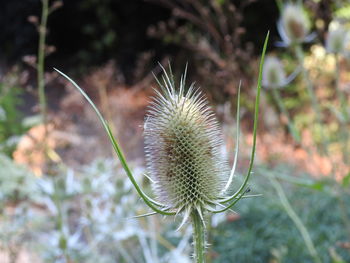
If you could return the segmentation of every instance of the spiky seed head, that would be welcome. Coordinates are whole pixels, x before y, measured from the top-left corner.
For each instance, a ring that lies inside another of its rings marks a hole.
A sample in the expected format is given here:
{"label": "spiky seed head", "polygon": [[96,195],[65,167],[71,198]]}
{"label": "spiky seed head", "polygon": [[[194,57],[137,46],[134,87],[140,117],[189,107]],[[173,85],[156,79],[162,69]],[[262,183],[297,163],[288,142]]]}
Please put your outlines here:
{"label": "spiky seed head", "polygon": [[146,159],[148,170],[154,182],[154,189],[159,199],[171,209],[178,212],[196,209],[201,212],[209,205],[213,205],[218,199],[228,177],[229,173],[228,162],[220,153],[220,148],[223,144],[223,139],[216,120],[206,100],[193,85],[185,92],[184,79],[181,79],[180,88],[176,89],[173,79],[165,75],[164,84],[160,84],[162,89],[153,100],[147,114],[144,128]]}
{"label": "spiky seed head", "polygon": [[295,4],[286,4],[282,12],[282,25],[286,35],[292,43],[293,42],[301,42],[305,39],[309,32],[310,28],[310,23],[308,18],[306,14],[301,5]]}
{"label": "spiky seed head", "polygon": [[340,28],[334,29],[329,31],[326,42],[326,50],[330,53],[339,53],[343,52],[345,45],[346,30],[342,27],[338,27]]}
{"label": "spiky seed head", "polygon": [[276,88],[283,87],[286,83],[286,75],[281,62],[279,59],[273,56],[266,56],[265,61],[263,69],[263,77],[262,82],[263,86],[267,87],[268,88]]}
{"label": "spiky seed head", "polygon": [[344,56],[348,59],[350,59],[350,33],[349,30],[346,34],[345,38],[344,39],[344,43],[343,50],[342,52]]}

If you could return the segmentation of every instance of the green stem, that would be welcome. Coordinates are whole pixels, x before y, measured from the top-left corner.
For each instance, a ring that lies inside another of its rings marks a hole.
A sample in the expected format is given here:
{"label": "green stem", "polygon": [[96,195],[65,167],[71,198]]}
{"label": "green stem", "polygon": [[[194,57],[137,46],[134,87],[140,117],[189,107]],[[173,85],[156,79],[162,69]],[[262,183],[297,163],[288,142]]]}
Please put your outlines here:
{"label": "green stem", "polygon": [[340,86],[340,68],[339,55],[337,54],[335,54],[335,58],[336,62],[335,61],[336,67],[336,77],[335,79],[337,96],[340,103],[341,110],[345,120],[348,121],[348,113],[346,109],[347,107],[347,101],[344,93],[341,91]]}
{"label": "green stem", "polygon": [[349,121],[349,115],[347,109],[347,99],[344,93],[341,91],[340,86],[340,68],[339,55],[335,53],[336,67],[336,72],[335,83],[336,87],[335,87],[338,99],[340,103],[340,107],[341,115],[343,116],[344,120],[340,122],[340,133],[342,141],[343,149],[343,160],[345,164],[349,164],[349,156],[348,141],[349,137],[348,132],[347,125]]}
{"label": "green stem", "polygon": [[309,75],[305,67],[304,66],[304,53],[300,44],[299,44],[294,45],[294,46],[297,59],[302,71],[303,78],[306,83],[306,85],[307,91],[311,101],[312,107],[316,115],[316,121],[318,124],[320,128],[320,132],[323,150],[328,156],[328,140],[326,140],[323,128],[322,127],[322,118],[320,105],[319,105],[316,94],[315,94],[313,85],[309,77]]}
{"label": "green stem", "polygon": [[287,124],[289,131],[297,143],[300,143],[301,141],[299,134],[295,126],[293,121],[290,116],[283,102],[283,100],[278,90],[273,88],[271,89],[272,93],[274,100],[275,100],[280,111],[287,119]]}
{"label": "green stem", "polygon": [[345,201],[341,192],[343,190],[339,189],[339,187],[337,184],[336,187],[338,188],[336,191],[336,197],[338,201],[339,209],[340,209],[341,217],[345,225],[346,230],[348,233],[350,239],[350,220],[348,214],[348,209]]}
{"label": "green stem", "polygon": [[[344,119],[340,121],[339,126],[340,124],[340,131],[341,141],[343,148],[343,160],[345,164],[349,163],[348,140],[349,139],[347,125],[349,118],[347,110],[347,100],[344,93],[343,94],[340,88],[340,68],[339,55],[335,53],[335,60],[336,60],[335,64],[336,68],[335,77],[335,87],[337,95],[340,105],[340,111]],[[350,238],[350,220],[347,214],[347,207],[342,195],[342,190],[340,186],[336,182],[336,196],[341,214],[342,219],[344,224]]]}
{"label": "green stem", "polygon": [[194,262],[197,263],[205,263],[205,233],[204,224],[200,216],[196,210],[193,210],[192,214],[191,214],[193,229],[193,233],[194,253]]}
{"label": "green stem", "polygon": [[44,144],[45,146],[47,131],[47,104],[45,94],[45,81],[44,77],[45,57],[45,43],[47,27],[47,20],[49,12],[48,4],[48,0],[42,0],[42,8],[41,21],[39,27],[39,38],[38,53],[37,72],[38,90],[40,109],[43,120],[44,126],[45,124]]}
{"label": "green stem", "polygon": [[322,262],[315,248],[314,244],[306,227],[303,223],[302,221],[293,209],[287,198],[283,189],[279,182],[274,178],[274,175],[269,175],[269,178],[273,186],[277,192],[281,202],[283,206],[289,217],[290,217],[301,234],[304,240],[306,246],[315,263],[320,263]]}
{"label": "green stem", "polygon": [[276,4],[279,10],[279,13],[282,13],[283,9],[283,7],[284,5],[282,0],[276,0]]}
{"label": "green stem", "polygon": [[59,248],[62,252],[62,256],[65,260],[65,262],[70,262],[69,257],[67,250],[67,240],[66,236],[64,232],[64,215],[62,209],[62,205],[61,201],[62,201],[59,194],[59,188],[57,180],[54,179],[54,191],[53,200],[56,206],[57,210],[58,213],[56,218],[57,228],[60,233],[59,246]]}

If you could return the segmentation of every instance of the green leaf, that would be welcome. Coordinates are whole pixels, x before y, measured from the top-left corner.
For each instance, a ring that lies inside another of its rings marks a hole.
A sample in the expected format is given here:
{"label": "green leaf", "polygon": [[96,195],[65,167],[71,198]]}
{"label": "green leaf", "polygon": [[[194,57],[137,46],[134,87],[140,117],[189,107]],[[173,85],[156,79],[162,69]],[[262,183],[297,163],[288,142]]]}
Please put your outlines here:
{"label": "green leaf", "polygon": [[246,177],[244,181],[238,190],[233,195],[226,199],[221,202],[222,203],[226,203],[232,201],[234,201],[233,202],[223,209],[216,211],[219,213],[227,210],[231,207],[236,203],[242,198],[245,192],[245,187],[246,187],[252,172],[254,161],[256,149],[256,138],[258,122],[259,111],[260,97],[261,90],[262,74],[266,50],[269,37],[269,30],[268,32],[265,39],[259,67],[259,72],[257,86],[257,93],[255,103],[254,121],[253,130],[253,143],[250,161],[248,171]]}
{"label": "green leaf", "polygon": [[280,173],[276,173],[273,175],[277,178],[293,184],[297,186],[300,186],[312,189],[314,190],[323,191],[325,187],[328,183],[325,181],[321,181],[309,178],[299,178],[294,176],[290,176]]}
{"label": "green leaf", "polygon": [[72,80],[72,79],[62,72],[55,68],[53,69],[56,71],[68,80],[73,84],[89,103],[94,110],[103,126],[118,157],[124,170],[140,196],[148,206],[156,212],[163,215],[175,215],[175,212],[167,212],[160,209],[156,206],[163,206],[152,199],[145,194],[141,189],[137,183],[127,163],[126,159],[120,146],[118,142],[113,135],[109,125],[100,112],[94,103],[86,93],[81,89],[77,83]]}
{"label": "green leaf", "polygon": [[343,187],[348,187],[350,184],[350,172],[342,179],[342,183],[341,183]]}

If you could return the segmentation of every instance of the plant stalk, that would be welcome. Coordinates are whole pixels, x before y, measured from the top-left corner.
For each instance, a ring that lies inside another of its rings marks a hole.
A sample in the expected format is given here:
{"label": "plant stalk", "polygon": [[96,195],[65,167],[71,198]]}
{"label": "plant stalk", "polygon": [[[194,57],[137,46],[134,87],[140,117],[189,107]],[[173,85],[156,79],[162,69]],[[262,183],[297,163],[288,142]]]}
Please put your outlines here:
{"label": "plant stalk", "polygon": [[296,142],[299,143],[301,142],[300,136],[285,106],[278,90],[274,88],[272,88],[272,93],[274,100],[275,100],[280,111],[287,119],[287,124],[289,131]]}
{"label": "plant stalk", "polygon": [[340,86],[340,66],[339,55],[335,53],[335,67],[336,65],[335,81],[337,97],[339,101],[340,105],[340,110],[341,114],[344,119],[345,120],[340,121],[340,134],[342,139],[343,149],[343,160],[345,164],[349,164],[349,155],[348,142],[349,138],[347,126],[349,122],[349,114],[347,110],[347,99],[344,93],[341,91]]}
{"label": "plant stalk", "polygon": [[296,44],[295,46],[294,44],[295,52],[295,53],[302,71],[303,78],[306,83],[306,85],[307,91],[311,101],[311,104],[316,116],[316,121],[319,125],[323,151],[327,156],[328,154],[328,140],[326,140],[323,128],[322,127],[322,118],[321,109],[316,96],[313,85],[309,77],[309,75],[305,67],[304,66],[304,53],[300,44]]}
{"label": "plant stalk", "polygon": [[288,215],[294,223],[297,228],[302,236],[304,240],[306,246],[312,258],[315,263],[322,263],[322,262],[317,252],[313,242],[307,229],[300,218],[294,210],[289,202],[281,185],[280,184],[273,175],[268,175],[269,178],[278,195],[283,206]]}
{"label": "plant stalk", "polygon": [[193,210],[192,214],[191,215],[193,229],[193,233],[194,253],[194,262],[197,263],[205,263],[205,233],[204,224],[199,214],[196,210]]}
{"label": "plant stalk", "polygon": [[44,139],[44,147],[46,148],[47,125],[47,105],[45,93],[45,81],[44,77],[45,57],[45,44],[47,29],[47,20],[49,12],[48,0],[42,0],[42,8],[41,19],[40,24],[38,29],[39,33],[38,57],[37,66],[37,72],[38,92],[39,98],[40,110],[45,128]]}
{"label": "plant stalk", "polygon": [[340,103],[340,107],[345,120],[348,121],[349,119],[348,112],[346,111],[347,107],[347,101],[344,93],[341,91],[340,86],[340,66],[339,55],[337,54],[335,54],[335,65],[336,69],[335,76],[336,74],[335,80],[336,90],[338,99]]}

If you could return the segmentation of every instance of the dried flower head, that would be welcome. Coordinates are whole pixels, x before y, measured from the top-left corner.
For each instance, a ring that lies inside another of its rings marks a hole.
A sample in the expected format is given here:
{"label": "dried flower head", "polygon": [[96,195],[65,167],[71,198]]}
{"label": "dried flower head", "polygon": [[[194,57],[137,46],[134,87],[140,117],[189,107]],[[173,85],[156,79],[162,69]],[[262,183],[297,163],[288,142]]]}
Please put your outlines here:
{"label": "dried flower head", "polygon": [[307,36],[309,32],[310,28],[310,23],[308,18],[306,14],[301,5],[293,4],[286,4],[282,12],[281,25],[285,36],[290,43],[294,43],[303,42]]}
{"label": "dried flower head", "polygon": [[342,53],[344,49],[345,45],[345,41],[346,31],[343,27],[338,27],[340,28],[334,29],[329,31],[326,42],[326,50],[330,53]]}
{"label": "dried flower head", "polygon": [[146,158],[149,172],[154,183],[154,189],[158,197],[167,207],[178,212],[196,209],[202,214],[202,210],[214,205],[219,201],[223,189],[228,179],[230,171],[227,160],[220,153],[220,148],[223,144],[223,139],[217,122],[212,111],[209,107],[207,101],[200,92],[193,84],[185,92],[185,77],[181,78],[180,87],[176,89],[173,79],[165,71],[164,82],[161,87],[149,109],[144,128],[145,140]]}
{"label": "dried flower head", "polygon": [[264,87],[271,88],[279,88],[285,86],[287,82],[286,75],[281,62],[277,57],[271,56],[267,56],[265,60],[263,72],[263,76],[262,83]]}
{"label": "dried flower head", "polygon": [[344,40],[344,44],[342,52],[344,56],[348,59],[350,59],[350,32],[348,31],[345,35]]}

